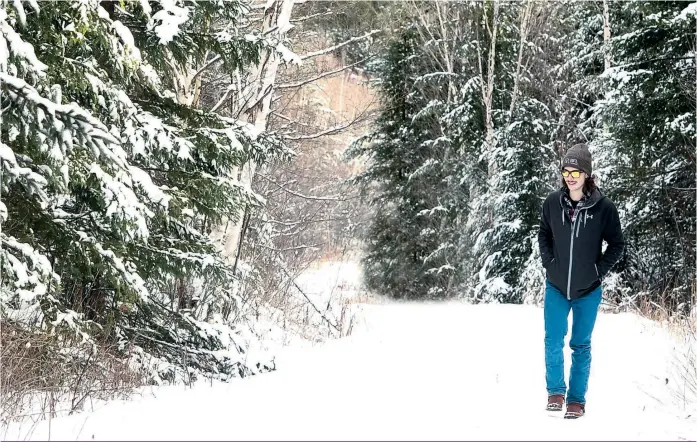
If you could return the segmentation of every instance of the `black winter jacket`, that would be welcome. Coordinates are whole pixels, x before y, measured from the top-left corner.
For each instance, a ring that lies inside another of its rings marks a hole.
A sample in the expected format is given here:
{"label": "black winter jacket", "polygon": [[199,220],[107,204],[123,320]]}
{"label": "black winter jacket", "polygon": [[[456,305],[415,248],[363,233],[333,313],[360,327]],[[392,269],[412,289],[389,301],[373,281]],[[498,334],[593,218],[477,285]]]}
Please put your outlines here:
{"label": "black winter jacket", "polygon": [[[547,279],[569,299],[577,299],[589,293],[599,286],[604,277],[621,257],[625,244],[618,213],[615,205],[597,189],[590,195],[583,198],[576,207],[574,219],[570,218],[567,201],[571,201],[567,189],[563,188],[551,193],[543,203],[538,239],[542,262],[547,274]],[[604,254],[602,251],[603,239],[609,244]]]}

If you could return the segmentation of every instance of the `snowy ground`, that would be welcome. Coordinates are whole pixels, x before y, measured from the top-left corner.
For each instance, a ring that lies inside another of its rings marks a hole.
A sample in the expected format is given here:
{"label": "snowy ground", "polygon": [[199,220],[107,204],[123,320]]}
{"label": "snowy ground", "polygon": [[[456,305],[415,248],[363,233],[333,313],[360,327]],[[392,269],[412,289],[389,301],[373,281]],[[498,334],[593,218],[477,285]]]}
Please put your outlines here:
{"label": "snowy ground", "polygon": [[351,336],[315,347],[287,348],[279,357],[276,372],[226,384],[198,385],[191,389],[172,387],[145,390],[142,397],[126,402],[111,402],[91,412],[43,422],[33,427],[14,427],[0,434],[3,440],[371,440],[697,440],[697,409],[679,404],[672,393],[682,380],[672,372],[673,356],[681,354],[664,331],[636,316],[603,314],[599,317],[593,343],[593,360],[586,417],[574,421],[564,420],[561,413],[545,412],[542,309],[530,306],[383,303],[362,305],[362,317]]}

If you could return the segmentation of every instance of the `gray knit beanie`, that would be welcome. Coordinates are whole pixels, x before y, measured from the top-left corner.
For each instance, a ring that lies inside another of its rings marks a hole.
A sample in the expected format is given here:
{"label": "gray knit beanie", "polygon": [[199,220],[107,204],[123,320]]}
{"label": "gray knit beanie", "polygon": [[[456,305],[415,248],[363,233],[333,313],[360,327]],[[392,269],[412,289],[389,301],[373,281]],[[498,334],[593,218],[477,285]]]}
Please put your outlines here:
{"label": "gray knit beanie", "polygon": [[585,172],[588,176],[592,176],[592,158],[587,146],[582,143],[573,146],[568,150],[563,160],[562,167],[566,167],[569,166],[577,168]]}

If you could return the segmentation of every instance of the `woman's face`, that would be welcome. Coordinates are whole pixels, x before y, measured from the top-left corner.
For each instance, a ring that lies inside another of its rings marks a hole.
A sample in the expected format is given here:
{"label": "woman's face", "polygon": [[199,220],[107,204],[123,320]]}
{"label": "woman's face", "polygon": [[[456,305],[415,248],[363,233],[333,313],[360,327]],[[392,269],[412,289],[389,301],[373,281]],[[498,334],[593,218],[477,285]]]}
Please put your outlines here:
{"label": "woman's face", "polygon": [[586,178],[586,174],[578,169],[573,167],[565,167],[562,171],[562,175],[568,187],[572,191],[579,190],[583,189],[583,186]]}

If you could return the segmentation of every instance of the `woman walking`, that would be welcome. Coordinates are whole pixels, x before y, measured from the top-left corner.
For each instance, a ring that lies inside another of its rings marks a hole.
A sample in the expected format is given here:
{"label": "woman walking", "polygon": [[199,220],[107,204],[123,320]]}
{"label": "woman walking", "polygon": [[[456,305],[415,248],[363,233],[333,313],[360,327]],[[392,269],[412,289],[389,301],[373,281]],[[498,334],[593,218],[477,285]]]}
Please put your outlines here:
{"label": "woman walking", "polygon": [[[615,204],[596,187],[592,175],[592,158],[585,144],[576,144],[569,150],[563,160],[561,188],[551,193],[543,203],[538,239],[542,263],[546,271],[546,286],[544,305],[546,384],[548,396],[547,410],[560,411],[566,400],[567,408],[564,418],[578,418],[585,414],[586,400],[591,360],[591,337],[602,298],[602,280],[620,258],[624,248],[624,240],[618,213]],[[563,346],[568,329],[569,310],[573,319],[570,342],[572,356],[568,390],[565,382]],[[606,252],[602,252],[603,239],[608,245]]]}

